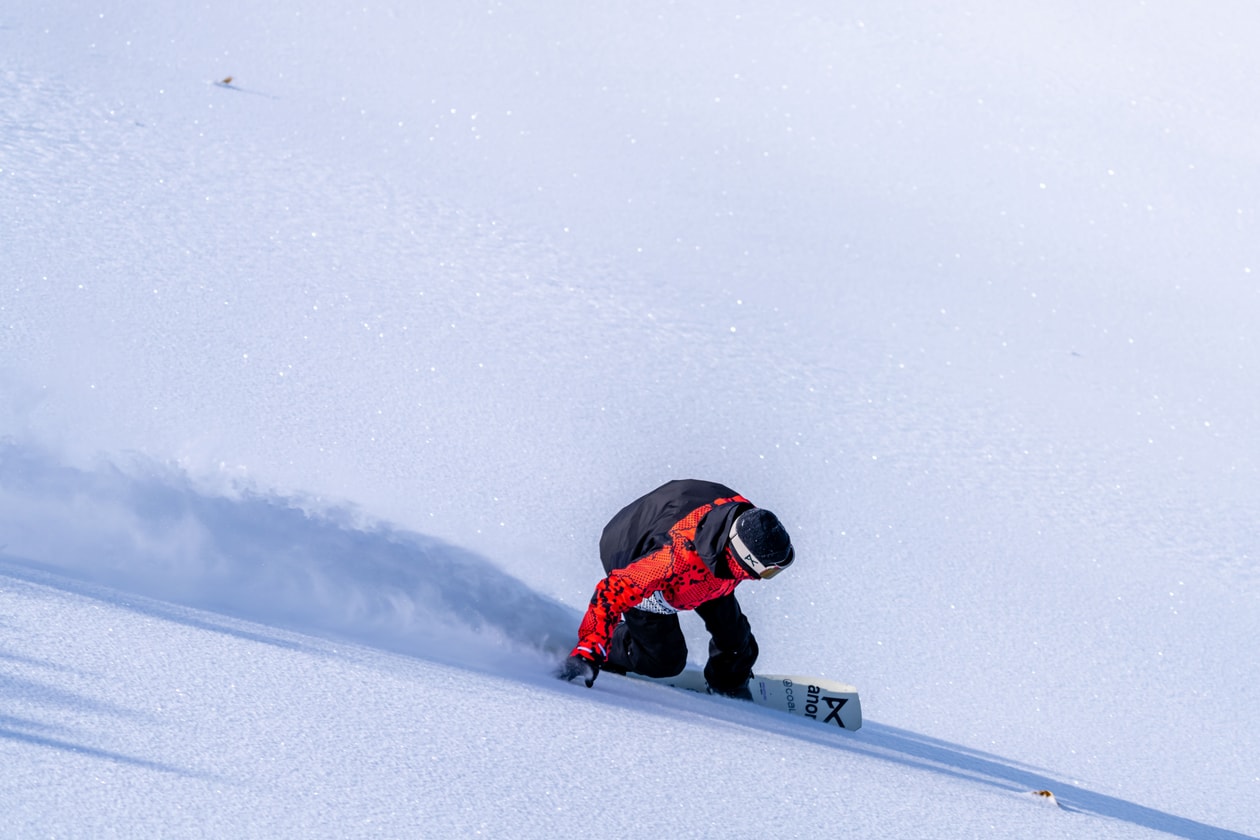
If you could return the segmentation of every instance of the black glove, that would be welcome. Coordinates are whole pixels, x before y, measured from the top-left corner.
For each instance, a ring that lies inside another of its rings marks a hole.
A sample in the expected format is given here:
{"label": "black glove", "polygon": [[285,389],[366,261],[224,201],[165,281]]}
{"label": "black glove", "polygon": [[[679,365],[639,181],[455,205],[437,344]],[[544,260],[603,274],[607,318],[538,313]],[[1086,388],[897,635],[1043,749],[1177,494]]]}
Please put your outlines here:
{"label": "black glove", "polygon": [[571,682],[580,678],[588,688],[592,686],[600,670],[600,663],[590,660],[578,655],[570,655],[562,664],[557,673],[558,678]]}

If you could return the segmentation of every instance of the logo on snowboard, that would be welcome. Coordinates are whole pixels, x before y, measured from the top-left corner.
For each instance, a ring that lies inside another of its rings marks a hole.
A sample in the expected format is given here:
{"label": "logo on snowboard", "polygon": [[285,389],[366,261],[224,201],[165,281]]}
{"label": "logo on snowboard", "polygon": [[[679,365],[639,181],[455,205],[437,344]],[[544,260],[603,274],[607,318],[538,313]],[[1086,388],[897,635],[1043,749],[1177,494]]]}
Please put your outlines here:
{"label": "logo on snowboard", "polygon": [[[820,710],[820,704],[825,704],[829,712],[821,721],[825,724],[834,723],[841,728],[845,728],[840,716],[841,710],[848,701],[848,698],[839,698],[822,695],[822,689],[815,685],[807,685],[806,690],[806,702],[804,712],[806,717],[816,720]],[[795,711],[795,704],[793,688],[793,681],[783,680],[787,695],[789,711]]]}

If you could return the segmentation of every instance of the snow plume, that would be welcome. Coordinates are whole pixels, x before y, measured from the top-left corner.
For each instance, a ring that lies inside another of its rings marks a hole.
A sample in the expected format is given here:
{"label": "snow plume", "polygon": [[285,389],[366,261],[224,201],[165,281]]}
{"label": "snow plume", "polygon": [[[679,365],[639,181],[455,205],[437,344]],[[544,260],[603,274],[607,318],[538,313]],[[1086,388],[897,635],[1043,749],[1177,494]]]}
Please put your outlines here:
{"label": "snow plume", "polygon": [[533,590],[474,553],[421,535],[363,522],[344,508],[314,512],[298,500],[251,493],[224,495],[198,488],[184,473],[142,460],[124,466],[105,464],[86,469],[66,465],[44,451],[12,442],[0,444],[0,552],[6,561],[36,567],[129,592],[306,632],[329,633],[384,648],[472,666],[505,658],[504,650],[551,655],[564,651],[578,621],[575,612]]}

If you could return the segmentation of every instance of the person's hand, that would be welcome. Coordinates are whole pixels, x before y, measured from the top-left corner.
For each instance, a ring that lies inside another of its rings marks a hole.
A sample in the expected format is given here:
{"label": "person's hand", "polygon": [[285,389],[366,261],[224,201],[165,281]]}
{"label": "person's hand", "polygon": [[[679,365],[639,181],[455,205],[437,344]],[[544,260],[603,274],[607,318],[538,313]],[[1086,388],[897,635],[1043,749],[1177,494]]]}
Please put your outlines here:
{"label": "person's hand", "polygon": [[578,655],[570,655],[562,664],[557,674],[560,679],[571,682],[580,678],[588,688],[592,686],[600,670],[600,664]]}

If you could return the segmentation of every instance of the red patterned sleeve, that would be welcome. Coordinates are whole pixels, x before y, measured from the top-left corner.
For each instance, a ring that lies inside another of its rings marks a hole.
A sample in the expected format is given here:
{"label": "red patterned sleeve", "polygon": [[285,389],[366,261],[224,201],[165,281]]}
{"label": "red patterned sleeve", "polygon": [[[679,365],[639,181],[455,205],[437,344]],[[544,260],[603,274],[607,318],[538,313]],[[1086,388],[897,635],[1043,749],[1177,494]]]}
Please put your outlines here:
{"label": "red patterned sleeve", "polygon": [[615,570],[598,583],[579,629],[577,645],[571,654],[602,662],[607,658],[607,645],[623,614],[663,587],[672,569],[672,546],[666,546],[653,553],[645,556],[624,568]]}

